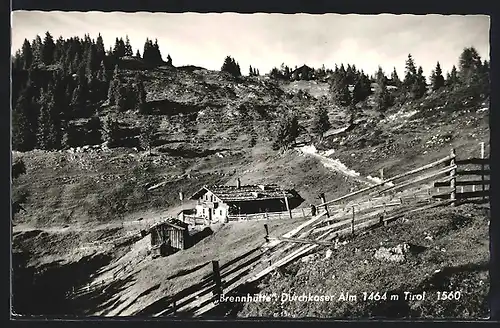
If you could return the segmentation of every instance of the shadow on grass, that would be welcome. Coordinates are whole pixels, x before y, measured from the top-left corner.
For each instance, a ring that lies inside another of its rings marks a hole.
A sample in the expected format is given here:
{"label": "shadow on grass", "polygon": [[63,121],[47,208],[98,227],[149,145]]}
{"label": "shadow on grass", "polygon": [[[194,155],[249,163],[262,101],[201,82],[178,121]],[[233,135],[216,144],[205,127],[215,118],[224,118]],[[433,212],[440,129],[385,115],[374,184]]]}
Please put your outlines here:
{"label": "shadow on grass", "polygon": [[229,150],[230,149],[212,149],[214,150],[206,149],[200,149],[178,148],[170,148],[163,146],[157,150],[160,152],[166,154],[170,156],[177,156],[185,158],[201,158],[221,152]]}
{"label": "shadow on grass", "polygon": [[136,280],[133,276],[129,275],[125,279],[113,280],[110,284],[104,285],[93,290],[76,298],[72,302],[73,308],[75,313],[80,313],[88,316],[91,308],[93,312],[105,311],[101,314],[104,315],[112,311],[119,302],[119,293],[127,288],[127,286]]}
{"label": "shadow on grass", "polygon": [[213,234],[213,230],[209,227],[207,227],[202,230],[197,232],[191,236],[191,245],[194,245],[198,243],[207,237],[211,236]]}
{"label": "shadow on grass", "polygon": [[179,277],[184,276],[197,271],[203,268],[212,262],[210,261],[208,262],[207,262],[189,269],[183,270],[181,270],[170,276],[165,279],[167,280],[171,280]]}
{"label": "shadow on grass", "polygon": [[440,271],[436,273],[427,279],[420,285],[418,289],[424,291],[442,291],[446,289],[450,281],[451,277],[457,274],[471,272],[478,272],[487,271],[489,268],[489,262],[482,262],[480,263],[469,263],[469,264],[452,267],[445,267]]}
{"label": "shadow on grass", "polygon": [[144,291],[136,297],[133,301],[129,302],[129,304],[123,308],[116,314],[117,316],[124,312],[126,310],[133,304],[139,300],[140,298],[145,296],[149,294],[153,291],[159,288],[162,285],[159,283]]}
{"label": "shadow on grass", "polygon": [[23,253],[17,254],[13,257],[13,312],[24,315],[65,316],[71,314],[77,314],[82,313],[74,305],[73,300],[68,297],[68,293],[74,286],[87,284],[91,274],[109,263],[111,259],[109,255],[102,254],[84,257],[77,262],[65,264],[57,261],[44,266],[35,268],[27,266],[26,262],[29,256]]}

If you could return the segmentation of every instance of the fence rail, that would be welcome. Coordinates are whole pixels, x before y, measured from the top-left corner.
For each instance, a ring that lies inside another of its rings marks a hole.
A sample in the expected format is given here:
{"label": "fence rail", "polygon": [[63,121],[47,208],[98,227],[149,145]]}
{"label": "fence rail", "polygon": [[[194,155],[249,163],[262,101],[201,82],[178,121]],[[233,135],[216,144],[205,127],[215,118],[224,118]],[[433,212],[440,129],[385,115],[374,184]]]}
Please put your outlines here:
{"label": "fence rail", "polygon": [[[322,202],[317,206],[319,210],[313,217],[311,209],[296,209],[291,211],[239,216],[231,216],[230,220],[264,220],[275,218],[303,217],[308,219],[295,228],[280,236],[271,236],[265,223],[265,243],[225,263],[213,260],[211,273],[204,275],[201,280],[171,296],[167,296],[153,303],[140,313],[158,316],[174,315],[181,312],[195,316],[203,314],[217,307],[217,300],[222,293],[227,294],[233,292],[243,285],[255,281],[321,246],[340,247],[342,238],[353,238],[367,230],[372,229],[417,212],[440,206],[453,205],[460,200],[481,197],[486,198],[489,194],[489,171],[484,168],[489,163],[489,159],[484,158],[484,146],[482,146],[481,158],[463,159],[458,160],[454,150],[447,156],[434,162],[387,179],[378,184],[354,192],[332,200],[327,201],[325,195],[321,196]],[[482,178],[475,177],[471,180],[458,180],[470,165],[481,165],[481,170],[469,170]],[[464,190],[464,187],[473,187],[472,191]],[[205,264],[198,269],[205,269]]]}
{"label": "fence rail", "polygon": [[300,208],[289,211],[275,212],[260,213],[252,214],[230,215],[228,217],[228,221],[239,221],[262,220],[271,220],[280,219],[301,218],[305,218],[311,216],[312,212],[311,208]]}

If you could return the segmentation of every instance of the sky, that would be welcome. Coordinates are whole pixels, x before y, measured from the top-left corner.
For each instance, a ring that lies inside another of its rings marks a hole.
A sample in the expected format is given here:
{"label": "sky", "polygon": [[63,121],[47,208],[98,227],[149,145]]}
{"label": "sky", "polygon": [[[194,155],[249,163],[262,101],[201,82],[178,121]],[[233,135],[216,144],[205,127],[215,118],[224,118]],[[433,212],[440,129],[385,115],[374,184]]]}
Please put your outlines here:
{"label": "sky", "polygon": [[404,67],[407,56],[411,53],[417,66],[422,66],[427,77],[439,61],[444,72],[451,70],[452,66],[458,64],[458,57],[465,47],[475,47],[483,59],[489,60],[489,39],[490,17],[485,15],[354,15],[325,14],[321,15],[301,14],[275,14],[259,13],[255,14],[219,13],[201,14],[197,13],[174,13],[67,12],[16,11],[12,13],[12,54],[20,48],[25,38],[32,41],[38,33],[42,38],[47,30],[57,39],[60,35],[66,38],[88,34],[95,39],[100,32],[107,49],[114,44],[115,38],[128,36],[135,53],[136,49],[142,51],[146,38],[157,39],[164,61],[169,53],[175,66],[194,65],[216,70],[220,69],[225,57],[229,54],[239,63],[243,74],[247,74],[249,65],[258,68],[262,75],[284,63],[291,67],[306,65],[317,68],[324,64],[326,68],[334,68],[335,64],[353,65],[371,75],[381,66],[388,76],[395,67],[400,78],[404,77]]}

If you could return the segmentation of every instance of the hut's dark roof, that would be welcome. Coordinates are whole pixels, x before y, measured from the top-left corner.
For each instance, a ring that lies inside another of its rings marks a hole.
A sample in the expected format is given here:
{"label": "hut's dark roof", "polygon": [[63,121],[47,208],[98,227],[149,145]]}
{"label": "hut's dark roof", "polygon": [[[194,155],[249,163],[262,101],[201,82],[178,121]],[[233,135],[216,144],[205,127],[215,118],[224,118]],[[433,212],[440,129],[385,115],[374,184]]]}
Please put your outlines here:
{"label": "hut's dark roof", "polygon": [[184,230],[189,225],[186,223],[181,221],[181,220],[174,218],[170,218],[166,220],[165,221],[159,222],[155,224],[151,227],[152,229],[163,225],[168,225],[180,230]]}
{"label": "hut's dark roof", "polygon": [[276,185],[243,185],[239,187],[233,186],[221,186],[216,185],[212,186],[206,186],[191,196],[192,200],[200,198],[202,196],[208,191],[212,192],[217,198],[224,202],[250,201],[257,200],[282,199],[286,196],[288,198],[296,198],[300,197],[296,191],[283,189]]}

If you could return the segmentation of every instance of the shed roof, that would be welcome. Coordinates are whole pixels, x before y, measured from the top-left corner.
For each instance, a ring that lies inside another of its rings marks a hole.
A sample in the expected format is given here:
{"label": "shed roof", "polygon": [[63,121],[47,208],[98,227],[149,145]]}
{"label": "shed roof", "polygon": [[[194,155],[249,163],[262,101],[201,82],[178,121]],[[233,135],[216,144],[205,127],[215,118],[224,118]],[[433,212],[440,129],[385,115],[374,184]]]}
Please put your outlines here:
{"label": "shed roof", "polygon": [[158,227],[158,226],[167,225],[171,226],[177,229],[182,230],[186,229],[187,226],[188,228],[188,224],[177,219],[173,218],[170,218],[166,220],[165,221],[159,222],[150,227],[152,228],[151,229]]}
{"label": "shed roof", "polygon": [[246,185],[238,187],[236,186],[223,186],[215,185],[213,186],[205,186],[191,196],[192,200],[198,199],[203,196],[206,192],[210,191],[223,202],[255,201],[261,200],[282,199],[286,196],[288,198],[298,198],[300,197],[295,190],[285,190],[276,185]]}

